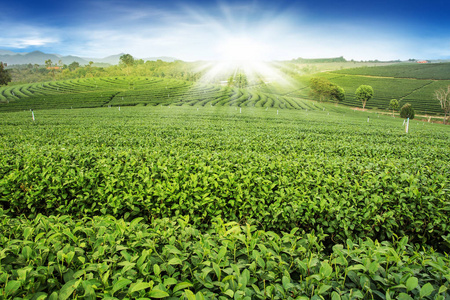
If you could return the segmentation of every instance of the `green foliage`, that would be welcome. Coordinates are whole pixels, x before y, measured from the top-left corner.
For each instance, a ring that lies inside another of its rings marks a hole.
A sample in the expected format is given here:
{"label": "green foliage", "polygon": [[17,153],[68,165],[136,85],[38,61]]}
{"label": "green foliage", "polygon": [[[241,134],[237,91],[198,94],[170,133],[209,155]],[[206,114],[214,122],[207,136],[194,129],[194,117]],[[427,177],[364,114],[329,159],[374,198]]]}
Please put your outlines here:
{"label": "green foliage", "polygon": [[392,109],[392,116],[394,116],[394,111],[399,109],[399,103],[397,99],[391,99],[390,103],[389,104],[389,108]]}
{"label": "green foliage", "polygon": [[[209,96],[195,102],[197,106],[151,106],[85,109],[37,110],[34,123],[28,111],[1,113],[0,160],[0,298],[11,299],[161,299],[403,299],[449,299],[450,261],[447,253],[450,246],[449,207],[449,132],[444,125],[423,123],[405,136],[397,120],[383,116],[366,124],[367,115],[325,104],[316,110],[282,110],[253,108],[252,103],[287,103],[288,98],[224,87],[213,108],[199,103],[212,103]],[[131,91],[129,80],[110,81]],[[164,94],[171,81],[159,79],[151,84],[162,84]],[[208,94],[191,87],[194,99]],[[242,112],[227,105],[228,101],[242,106]],[[93,88],[91,80],[79,82]]]}
{"label": "green foliage", "polygon": [[343,88],[339,86],[335,85],[334,84],[331,90],[331,99],[333,99],[338,102],[344,101],[345,99],[345,92]]}
{"label": "green foliage", "polygon": [[[298,227],[307,232],[314,231],[326,235],[327,243],[362,237],[385,240],[395,235],[409,237],[411,241],[443,248],[442,238],[450,233],[448,208],[449,162],[448,131],[425,127],[406,140],[401,137],[402,131],[387,133],[385,129],[398,127],[391,118],[370,123],[372,127],[360,126],[368,119],[346,113],[346,118],[340,113],[318,110],[283,111],[279,116],[272,110],[243,108],[241,115],[235,107],[172,107],[158,106],[115,109],[35,111],[36,122],[32,124],[30,111],[5,114],[1,117],[3,154],[0,158],[0,205],[14,216],[37,214],[68,214],[81,217],[108,214],[127,219],[142,217],[147,221],[157,218],[190,215],[193,224],[206,229],[217,215],[227,221],[247,221],[266,230],[285,231]],[[409,147],[405,154],[405,142]]]}
{"label": "green foliage", "polygon": [[377,76],[401,78],[433,79],[438,80],[450,80],[450,63],[435,63],[429,64],[407,63],[401,64],[393,64],[384,66],[366,67],[338,70],[333,73],[354,75]]}
{"label": "green foliage", "polygon": [[2,220],[0,224],[1,236],[0,266],[2,271],[0,278],[0,294],[7,298],[45,298],[72,299],[81,296],[88,299],[163,298],[178,299],[184,297],[206,299],[225,299],[236,297],[255,299],[272,299],[327,298],[331,299],[378,298],[386,296],[392,299],[408,296],[414,299],[449,297],[449,283],[450,261],[448,257],[433,251],[410,246],[407,237],[380,243],[370,239],[348,240],[343,244],[336,244],[329,253],[324,252],[321,238],[313,233],[305,233],[295,228],[289,232],[277,233],[262,230],[249,224],[227,223],[217,217],[208,231],[201,231],[190,222],[187,216],[173,219],[163,218],[146,225],[140,218],[129,222],[109,216],[99,216],[92,218],[73,218],[69,216],[58,216],[48,217],[39,215],[31,219],[10,217],[0,210]]}
{"label": "green foliage", "polygon": [[219,106],[231,106],[252,107],[257,106],[272,107],[282,109],[315,110],[323,108],[296,98],[266,94],[255,90],[245,90],[234,88],[221,87],[216,85],[200,84],[194,85],[190,82],[170,79],[126,76],[128,77],[113,77],[95,78],[38,83],[12,86],[0,89],[0,102],[5,104],[0,106],[0,111],[13,111],[35,109],[77,108],[115,106],[158,105]]}
{"label": "green foliage", "polygon": [[47,69],[48,68],[52,67],[53,63],[51,59],[49,59],[45,61],[45,65]]}
{"label": "green foliage", "polygon": [[318,97],[320,101],[328,100],[343,101],[345,98],[345,93],[344,89],[332,83],[328,80],[324,78],[316,77],[310,78],[310,88],[313,95],[314,96]]}
{"label": "green foliage", "polygon": [[356,99],[362,102],[363,106],[363,110],[365,108],[367,101],[368,101],[373,97],[374,93],[373,89],[371,86],[367,85],[360,85],[356,90],[355,95]]}
{"label": "green foliage", "polygon": [[389,104],[389,108],[393,110],[394,112],[394,110],[398,110],[399,107],[399,103],[397,99],[391,99],[391,100]]}
{"label": "green foliage", "polygon": [[233,87],[243,88],[247,87],[248,83],[247,76],[243,73],[238,73],[234,75],[233,75],[228,78],[228,86]]}
{"label": "green foliage", "polygon": [[4,65],[1,61],[0,64],[0,86],[5,85],[9,85],[7,84],[12,81],[11,76],[8,70],[4,68]]}
{"label": "green foliage", "polygon": [[124,65],[129,67],[133,65],[134,63],[134,59],[132,55],[128,54],[123,54],[125,55],[120,56],[120,63]]}
{"label": "green foliage", "polygon": [[403,105],[400,111],[400,115],[401,117],[407,119],[405,118],[414,119],[415,114],[414,109],[413,109],[411,104],[409,103],[405,103],[407,104]]}
{"label": "green foliage", "polygon": [[80,67],[80,64],[79,63],[74,61],[73,63],[72,61],[72,63],[68,65],[69,70],[73,71]]}
{"label": "green foliage", "polygon": [[[368,77],[353,75],[341,75],[334,73],[322,73],[318,76],[329,80],[333,83],[342,87],[345,91],[345,99],[341,103],[345,105],[354,106],[361,106],[361,101],[356,99],[355,92],[359,85],[363,84],[372,86],[376,93],[366,104],[366,108],[390,109],[389,104],[391,99],[402,99],[402,101],[411,103],[417,112],[429,114],[441,114],[442,110],[438,101],[435,100],[434,95],[435,90],[441,88],[446,88],[450,83],[450,81],[441,81],[391,78],[386,78]],[[298,90],[288,95],[292,96],[308,98],[308,92],[302,86],[308,83],[309,78],[306,77],[301,79],[301,84]]]}

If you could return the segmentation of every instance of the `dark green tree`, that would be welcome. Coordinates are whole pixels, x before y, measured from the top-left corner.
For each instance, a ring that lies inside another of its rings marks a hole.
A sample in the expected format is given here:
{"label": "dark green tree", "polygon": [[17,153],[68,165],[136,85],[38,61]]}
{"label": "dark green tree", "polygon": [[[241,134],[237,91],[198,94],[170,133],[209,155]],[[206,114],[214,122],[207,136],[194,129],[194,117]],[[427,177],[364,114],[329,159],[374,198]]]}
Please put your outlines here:
{"label": "dark green tree", "polygon": [[132,55],[128,54],[125,54],[120,57],[120,65],[125,66],[127,70],[127,75],[129,75],[129,71],[130,67],[134,65],[134,59]]}
{"label": "dark green tree", "polygon": [[336,101],[336,102],[340,102],[344,100],[345,100],[345,90],[341,87],[334,84],[332,84],[330,97]]}
{"label": "dark green tree", "polygon": [[355,93],[356,99],[362,102],[363,105],[363,109],[365,109],[366,103],[373,97],[374,93],[374,91],[372,87],[368,85],[360,85],[357,89]]}
{"label": "dark green tree", "polygon": [[1,61],[0,64],[0,86],[2,85],[6,85],[10,82],[12,81],[11,74],[10,76],[9,70],[8,70],[4,68],[4,65]]}
{"label": "dark green tree", "polygon": [[415,114],[414,109],[413,109],[411,104],[409,103],[405,103],[407,104],[403,105],[400,111],[400,115],[401,117],[407,119],[405,118],[414,119]]}
{"label": "dark green tree", "polygon": [[319,98],[319,101],[332,100],[339,102],[345,100],[345,92],[343,88],[335,84],[324,78],[316,77],[310,79],[310,84],[311,94],[315,97]]}
{"label": "dark green tree", "polygon": [[69,70],[73,71],[74,70],[80,67],[80,64],[79,63],[74,61],[75,62],[73,62],[68,66]]}

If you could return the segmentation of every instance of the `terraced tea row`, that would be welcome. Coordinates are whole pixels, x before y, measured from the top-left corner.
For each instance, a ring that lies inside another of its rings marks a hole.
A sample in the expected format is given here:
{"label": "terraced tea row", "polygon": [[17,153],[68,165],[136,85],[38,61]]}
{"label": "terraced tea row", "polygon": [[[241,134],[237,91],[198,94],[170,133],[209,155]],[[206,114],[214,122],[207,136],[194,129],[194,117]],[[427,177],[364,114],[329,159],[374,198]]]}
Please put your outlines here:
{"label": "terraced tea row", "polygon": [[[359,85],[363,84],[372,86],[375,92],[373,99],[367,102],[366,108],[388,109],[390,100],[395,99],[400,100],[400,106],[406,103],[411,103],[417,112],[429,114],[442,114],[442,110],[438,101],[434,97],[434,90],[445,86],[450,85],[450,81],[440,80],[442,81],[413,79],[391,78],[380,78],[350,75],[340,75],[330,73],[320,75],[327,78],[332,82],[344,88],[346,95],[345,99],[342,103],[346,105],[360,107],[362,106],[361,102],[356,101],[355,92]],[[309,89],[304,89],[296,96],[308,97]]]}
{"label": "terraced tea row", "polygon": [[114,78],[81,79],[14,86],[0,89],[0,111],[11,111],[37,109],[72,108],[101,107],[109,106],[162,105],[218,106],[259,107],[272,107],[282,109],[324,109],[320,105],[294,98],[248,90],[187,82],[178,80],[138,77],[120,77]]}

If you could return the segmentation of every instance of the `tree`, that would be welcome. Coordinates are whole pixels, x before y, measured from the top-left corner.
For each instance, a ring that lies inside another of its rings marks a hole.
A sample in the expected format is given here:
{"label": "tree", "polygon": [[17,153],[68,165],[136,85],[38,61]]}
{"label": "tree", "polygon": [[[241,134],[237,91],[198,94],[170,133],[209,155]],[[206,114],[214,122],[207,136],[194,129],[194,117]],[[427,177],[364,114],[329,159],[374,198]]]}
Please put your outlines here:
{"label": "tree", "polygon": [[48,67],[48,69],[52,67],[52,61],[53,60],[49,59],[45,61],[45,65],[47,69]]}
{"label": "tree", "polygon": [[330,93],[331,99],[334,99],[337,103],[341,101],[345,100],[345,92],[343,88],[339,86],[333,84],[331,91],[331,95]]}
{"label": "tree", "polygon": [[230,87],[234,85],[234,77],[231,75],[228,79],[227,83]]}
{"label": "tree", "polygon": [[445,90],[445,88],[441,88],[437,90],[435,90],[434,94],[436,99],[440,102],[441,107],[444,112],[444,124],[446,124],[447,115],[449,115],[450,113],[450,86],[449,84]]}
{"label": "tree", "polygon": [[234,76],[233,75],[228,78],[228,86],[234,86],[239,88],[243,88],[247,86],[248,84],[247,76],[246,75],[242,73],[239,73]]}
{"label": "tree", "polygon": [[311,92],[314,96],[318,97],[321,102],[323,101],[330,96],[330,91],[331,93],[330,86],[331,82],[323,78],[315,77],[310,79],[310,86]]}
{"label": "tree", "polygon": [[319,98],[319,101],[329,100],[342,101],[345,99],[345,93],[344,89],[337,85],[332,83],[328,80],[323,78],[315,77],[310,79],[310,85],[311,93],[315,96]]}
{"label": "tree", "polygon": [[400,111],[400,115],[401,117],[407,119],[405,118],[414,119],[415,114],[414,109],[413,109],[411,104],[409,103],[405,103],[407,104],[403,105]]}
{"label": "tree", "polygon": [[9,70],[8,70],[4,68],[4,65],[1,61],[0,64],[0,86],[2,85],[6,85],[10,82],[12,81],[11,74],[10,76]]}
{"label": "tree", "polygon": [[241,73],[237,74],[235,82],[236,82],[237,86],[237,87],[242,88],[246,87],[248,84],[247,76],[245,74]]}
{"label": "tree", "polygon": [[80,67],[80,66],[79,62],[75,62],[75,61],[68,65],[69,70],[73,71],[74,70]]}
{"label": "tree", "polygon": [[374,91],[372,87],[368,85],[360,85],[357,89],[355,93],[356,99],[362,102],[363,105],[363,109],[365,109],[366,103],[373,97],[374,93]]}
{"label": "tree", "polygon": [[392,109],[392,115],[394,118],[394,110],[398,110],[399,107],[399,103],[397,99],[391,99],[390,101],[389,108]]}
{"label": "tree", "polygon": [[120,57],[120,63],[121,65],[125,65],[127,68],[127,75],[129,75],[129,69],[134,63],[134,59],[132,55],[128,54],[125,54]]}

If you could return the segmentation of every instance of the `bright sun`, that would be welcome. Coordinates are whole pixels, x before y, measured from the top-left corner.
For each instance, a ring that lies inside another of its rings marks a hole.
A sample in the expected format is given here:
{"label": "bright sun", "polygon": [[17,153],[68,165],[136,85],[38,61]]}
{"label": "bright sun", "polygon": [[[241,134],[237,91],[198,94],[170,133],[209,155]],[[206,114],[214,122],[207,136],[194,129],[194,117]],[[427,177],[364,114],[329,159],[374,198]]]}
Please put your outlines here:
{"label": "bright sun", "polygon": [[266,47],[262,44],[249,38],[245,37],[231,37],[225,38],[217,45],[217,51],[223,61],[249,62],[250,61],[260,61],[265,59],[264,55]]}

